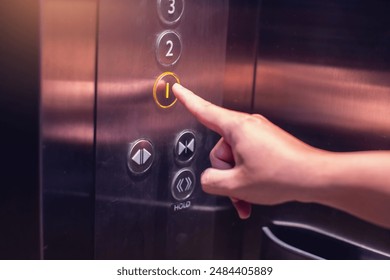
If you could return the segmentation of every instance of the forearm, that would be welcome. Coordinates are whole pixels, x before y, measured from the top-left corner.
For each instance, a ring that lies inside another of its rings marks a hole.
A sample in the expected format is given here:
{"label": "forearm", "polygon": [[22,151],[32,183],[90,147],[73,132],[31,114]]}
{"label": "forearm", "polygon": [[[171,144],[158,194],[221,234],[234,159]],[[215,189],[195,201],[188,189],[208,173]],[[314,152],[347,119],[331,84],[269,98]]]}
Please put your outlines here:
{"label": "forearm", "polygon": [[318,159],[316,190],[313,198],[316,202],[343,210],[361,218],[385,227],[390,228],[390,152],[366,152],[344,153],[336,153],[324,152]]}

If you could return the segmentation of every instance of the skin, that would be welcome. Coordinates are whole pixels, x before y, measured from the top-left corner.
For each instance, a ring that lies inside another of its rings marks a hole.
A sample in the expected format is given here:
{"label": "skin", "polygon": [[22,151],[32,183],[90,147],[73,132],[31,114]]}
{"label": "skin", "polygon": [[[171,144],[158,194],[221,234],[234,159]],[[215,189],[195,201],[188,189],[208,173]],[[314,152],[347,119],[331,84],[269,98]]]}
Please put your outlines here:
{"label": "skin", "polygon": [[246,219],[251,215],[251,204],[273,205],[293,201],[308,203],[318,203],[339,209],[383,227],[390,228],[390,151],[337,153],[317,149],[306,144],[275,125],[262,116],[257,114],[253,115],[221,108],[206,101],[179,84],[174,84],[173,91],[179,101],[205,126],[221,135],[221,138],[210,153],[211,168],[206,169],[201,176],[201,183],[204,191],[211,194],[230,197],[240,217]]}

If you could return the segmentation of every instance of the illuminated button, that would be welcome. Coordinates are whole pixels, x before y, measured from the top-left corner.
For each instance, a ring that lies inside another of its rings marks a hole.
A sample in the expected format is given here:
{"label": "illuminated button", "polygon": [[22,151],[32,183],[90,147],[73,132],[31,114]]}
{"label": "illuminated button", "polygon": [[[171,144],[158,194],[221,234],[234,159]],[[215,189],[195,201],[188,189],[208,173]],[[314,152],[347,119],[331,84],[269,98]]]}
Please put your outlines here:
{"label": "illuminated button", "polygon": [[140,139],[131,144],[128,154],[127,165],[129,169],[133,174],[138,175],[142,174],[149,170],[152,165],[154,158],[154,150],[151,142],[146,140]]}
{"label": "illuminated button", "polygon": [[157,37],[156,50],[156,56],[158,61],[161,65],[166,67],[171,66],[177,63],[180,58],[182,50],[182,46],[181,41],[179,36],[176,32],[172,31],[165,31]]}
{"label": "illuminated button", "polygon": [[162,22],[169,25],[177,23],[180,19],[183,13],[184,9],[184,1],[182,0],[158,0],[158,5],[157,5],[159,17]]}
{"label": "illuminated button", "polygon": [[193,157],[195,153],[196,145],[196,139],[194,134],[190,131],[185,131],[181,133],[177,139],[175,147],[175,155],[177,160],[181,163],[185,163],[190,161]]}
{"label": "illuminated button", "polygon": [[153,97],[158,106],[165,109],[171,107],[175,104],[177,100],[175,96],[172,91],[172,86],[176,83],[180,83],[179,79],[176,74],[175,74],[171,72],[165,72],[158,77],[154,85],[153,90]]}
{"label": "illuminated button", "polygon": [[176,200],[181,201],[182,201],[190,197],[193,192],[195,188],[195,176],[193,172],[187,169],[185,169],[178,172],[173,181],[171,187],[172,195]]}

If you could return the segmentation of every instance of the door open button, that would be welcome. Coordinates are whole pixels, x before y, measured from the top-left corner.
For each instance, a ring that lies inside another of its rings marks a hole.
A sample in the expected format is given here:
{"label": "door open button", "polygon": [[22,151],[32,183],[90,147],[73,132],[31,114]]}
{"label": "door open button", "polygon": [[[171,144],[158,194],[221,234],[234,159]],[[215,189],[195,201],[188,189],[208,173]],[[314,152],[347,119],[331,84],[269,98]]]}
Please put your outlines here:
{"label": "door open button", "polygon": [[171,107],[175,104],[177,100],[175,96],[172,91],[172,87],[175,83],[179,83],[180,85],[180,81],[177,75],[171,72],[165,72],[159,76],[155,82],[153,89],[153,97],[157,105],[162,108],[166,109]]}
{"label": "door open button", "polygon": [[151,142],[141,139],[134,142],[131,146],[128,153],[127,164],[128,168],[133,174],[138,175],[142,174],[149,170],[152,165],[154,157],[154,151]]}

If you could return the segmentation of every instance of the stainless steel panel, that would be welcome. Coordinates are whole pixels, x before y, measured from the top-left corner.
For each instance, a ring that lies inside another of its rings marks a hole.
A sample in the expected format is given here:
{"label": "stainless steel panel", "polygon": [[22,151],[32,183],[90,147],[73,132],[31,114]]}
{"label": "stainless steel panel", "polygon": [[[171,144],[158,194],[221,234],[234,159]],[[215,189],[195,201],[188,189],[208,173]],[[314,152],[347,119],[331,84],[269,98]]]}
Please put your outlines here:
{"label": "stainless steel panel", "polygon": [[[264,1],[261,23],[256,91],[255,110],[275,120],[302,127],[311,127],[326,138],[314,140],[315,135],[311,135],[312,141],[319,146],[335,150],[390,149],[390,120],[387,115],[390,110],[390,53],[387,47],[389,43],[389,20],[387,16],[390,6],[386,1],[366,1],[362,0],[354,2],[344,1],[278,1]],[[326,143],[325,139],[333,143]]]}
{"label": "stainless steel panel", "polygon": [[41,5],[41,108],[42,189],[44,248],[44,258],[67,259],[91,259],[93,255],[93,212],[94,168],[94,120],[95,86],[96,33],[97,21],[97,1],[91,0],[72,1],[66,0],[42,0]]}
{"label": "stainless steel panel", "polygon": [[[222,245],[230,235],[217,236],[215,224],[219,215],[229,215],[233,214],[230,204],[219,204],[216,198],[202,193],[199,182],[199,174],[208,164],[208,153],[216,141],[216,137],[195,121],[181,105],[177,103],[170,109],[161,109],[154,101],[152,91],[155,81],[162,72],[171,71],[177,74],[181,82],[205,98],[217,104],[221,104],[223,86],[227,25],[228,1],[223,0],[211,1],[184,1],[184,11],[180,21],[169,26],[160,20],[156,1],[103,0],[100,4],[99,22],[97,120],[96,143],[97,153],[95,235],[96,258],[205,258],[223,256],[213,249],[219,246],[226,251],[226,246]],[[149,171],[141,176],[133,176],[126,165],[129,145],[138,139],[148,139],[154,146],[155,160]],[[179,204],[173,198],[170,190],[172,181],[181,168],[188,168],[195,173],[196,188],[193,194],[185,203],[191,203],[190,208],[183,211],[174,211],[174,207]],[[177,63],[172,66],[160,65],[156,56],[156,44],[160,34],[172,29],[181,38],[182,52]],[[192,163],[180,165],[174,159],[175,140],[183,130],[189,129],[196,135],[198,149]],[[229,220],[227,228],[232,229],[233,225]],[[224,257],[229,257],[228,252]]]}
{"label": "stainless steel panel", "polygon": [[229,5],[228,34],[226,53],[226,61],[223,100],[223,106],[227,108],[251,113],[253,109],[255,80],[258,37],[258,30],[260,6],[261,1],[245,0],[230,0]]}
{"label": "stainless steel panel", "polygon": [[[274,0],[262,1],[261,9],[254,112],[262,114],[293,134],[312,145],[325,149],[336,151],[373,150],[390,149],[390,86],[389,15],[390,9],[389,1],[364,1]],[[262,213],[256,217],[264,223],[268,223],[273,220],[292,222],[312,227],[368,247],[376,251],[382,251],[388,255],[390,251],[389,231],[362,221],[339,211],[316,205],[291,204],[273,208],[261,208]],[[250,257],[259,256],[259,252]]]}

